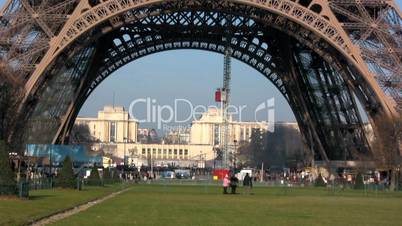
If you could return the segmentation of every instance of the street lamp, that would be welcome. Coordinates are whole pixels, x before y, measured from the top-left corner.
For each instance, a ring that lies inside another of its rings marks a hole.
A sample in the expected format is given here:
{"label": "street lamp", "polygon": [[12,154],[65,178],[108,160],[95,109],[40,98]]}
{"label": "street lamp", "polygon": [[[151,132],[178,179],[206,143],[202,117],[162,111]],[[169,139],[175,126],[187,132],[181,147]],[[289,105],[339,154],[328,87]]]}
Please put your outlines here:
{"label": "street lamp", "polygon": [[234,146],[233,159],[233,165],[235,171],[236,169],[236,161],[237,149],[237,145],[236,147],[237,143],[237,141],[235,138],[234,142]]}
{"label": "street lamp", "polygon": [[127,161],[126,148],[127,138],[125,137],[123,138],[124,152],[124,167],[126,167],[127,163]]}
{"label": "street lamp", "polygon": [[216,168],[216,159],[218,155],[218,148],[216,144],[213,148],[214,157],[213,162],[213,170],[217,169]]}
{"label": "street lamp", "polygon": [[134,149],[129,149],[131,160],[131,164],[129,165],[133,166],[137,164],[134,164],[134,159],[137,158],[137,154],[138,150],[137,147],[132,148]]}
{"label": "street lamp", "polygon": [[50,146],[49,155],[49,171],[50,171],[49,173],[51,177],[52,178],[53,178],[53,174],[52,173],[53,170],[52,167],[53,169],[52,164],[52,159],[53,155],[52,157],[53,151],[53,146]]}

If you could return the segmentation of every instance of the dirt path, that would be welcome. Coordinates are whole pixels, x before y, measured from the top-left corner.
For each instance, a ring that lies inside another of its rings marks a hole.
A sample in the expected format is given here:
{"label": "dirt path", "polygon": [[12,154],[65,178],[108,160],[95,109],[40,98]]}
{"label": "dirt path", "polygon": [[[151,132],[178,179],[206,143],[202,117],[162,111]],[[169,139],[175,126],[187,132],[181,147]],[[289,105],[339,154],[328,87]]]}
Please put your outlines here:
{"label": "dirt path", "polygon": [[78,213],[84,211],[93,206],[101,203],[120,194],[129,190],[131,188],[126,188],[126,189],[116,192],[113,193],[101,198],[74,207],[55,214],[41,219],[32,223],[31,226],[41,226],[56,222],[63,219]]}

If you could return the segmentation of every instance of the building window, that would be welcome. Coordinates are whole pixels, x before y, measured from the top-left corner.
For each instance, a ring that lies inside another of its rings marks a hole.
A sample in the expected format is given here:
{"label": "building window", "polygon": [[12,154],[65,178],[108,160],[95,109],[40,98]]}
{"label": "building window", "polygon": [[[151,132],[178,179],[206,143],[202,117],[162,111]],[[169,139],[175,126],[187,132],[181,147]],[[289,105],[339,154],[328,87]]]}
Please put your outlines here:
{"label": "building window", "polygon": [[184,151],[184,155],[188,155],[188,150],[186,148]]}
{"label": "building window", "polygon": [[117,127],[116,122],[110,122],[110,142],[115,142],[116,140],[116,133]]}

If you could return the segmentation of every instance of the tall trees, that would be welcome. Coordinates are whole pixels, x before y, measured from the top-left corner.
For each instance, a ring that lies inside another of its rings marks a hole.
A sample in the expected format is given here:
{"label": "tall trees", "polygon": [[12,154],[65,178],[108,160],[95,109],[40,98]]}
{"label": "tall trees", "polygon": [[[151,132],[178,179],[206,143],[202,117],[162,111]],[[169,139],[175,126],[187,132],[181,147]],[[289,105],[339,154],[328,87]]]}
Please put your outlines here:
{"label": "tall trees", "polygon": [[71,144],[77,144],[86,146],[87,150],[92,150],[92,148],[93,144],[97,142],[96,138],[92,136],[88,125],[84,124],[77,124],[76,126],[75,124],[71,132],[70,139]]}
{"label": "tall trees", "polygon": [[13,195],[15,191],[15,188],[16,182],[14,173],[11,168],[9,160],[8,151],[7,147],[4,141],[0,140],[0,195],[2,194],[9,195]]}
{"label": "tall trees", "polygon": [[[12,129],[22,127],[24,124],[24,120],[18,119],[16,113],[18,105],[23,95],[22,89],[12,85],[5,80],[2,80],[2,73],[9,73],[0,69],[0,140],[8,141],[7,140],[11,134]],[[20,133],[18,133],[22,131],[21,129],[13,134],[13,143],[8,145],[12,145],[14,152],[22,151],[24,147],[23,148],[24,141]],[[1,61],[0,64],[1,67]]]}
{"label": "tall trees", "polygon": [[63,166],[58,176],[56,185],[59,187],[64,188],[75,188],[76,182],[73,170],[73,165],[70,157],[68,156],[64,159],[63,164]]}
{"label": "tall trees", "polygon": [[262,132],[258,129],[253,129],[251,133],[251,139],[250,146],[252,157],[252,162],[254,166],[259,167],[266,159],[267,161],[265,150],[266,152],[266,140],[267,134]]}
{"label": "tall trees", "polygon": [[16,114],[14,112],[18,102],[19,94],[18,90],[7,83],[1,83],[0,81],[0,139],[5,140],[7,139],[8,134],[10,127],[13,122],[13,118]]}
{"label": "tall trees", "polygon": [[[401,142],[402,138],[402,118],[398,118],[391,122],[384,120],[384,122],[378,125],[378,131],[381,131],[381,134],[377,134],[373,143],[372,147],[374,156],[374,160],[377,168],[388,171],[388,179],[390,182],[390,190],[396,190],[399,183],[398,180],[400,176],[396,173],[400,172],[400,168],[402,163],[401,154],[399,151],[401,151],[402,146]],[[381,137],[377,136],[381,135]]]}
{"label": "tall trees", "polygon": [[99,168],[95,165],[92,169],[90,175],[87,180],[88,184],[87,182],[88,185],[96,186],[100,186],[102,185],[102,181],[101,181],[98,169]]}
{"label": "tall trees", "polygon": [[91,135],[88,125],[82,124],[77,124],[76,126],[75,124],[72,130],[71,135],[72,142],[79,143],[91,143],[95,142],[95,138]]}
{"label": "tall trees", "polygon": [[276,125],[274,132],[262,132],[259,130],[252,130],[250,142],[244,142],[240,143],[238,151],[239,153],[239,160],[246,165],[254,167],[260,167],[263,161],[265,165],[277,167],[294,166],[300,164],[307,165],[305,159],[310,159],[311,152],[307,151],[302,141],[300,132],[296,128],[285,125]]}

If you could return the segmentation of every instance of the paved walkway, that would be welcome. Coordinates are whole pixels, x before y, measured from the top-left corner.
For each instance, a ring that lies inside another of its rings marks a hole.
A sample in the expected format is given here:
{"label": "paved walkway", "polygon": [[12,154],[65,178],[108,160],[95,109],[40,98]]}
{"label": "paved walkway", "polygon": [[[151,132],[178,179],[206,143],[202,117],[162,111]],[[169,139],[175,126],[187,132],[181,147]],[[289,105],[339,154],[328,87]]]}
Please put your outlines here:
{"label": "paved walkway", "polygon": [[101,198],[85,203],[63,211],[52,215],[41,219],[32,223],[31,225],[34,226],[41,226],[53,223],[78,213],[84,211],[93,206],[103,202],[120,194],[129,190],[131,188],[126,188],[126,189],[116,192],[113,193]]}

